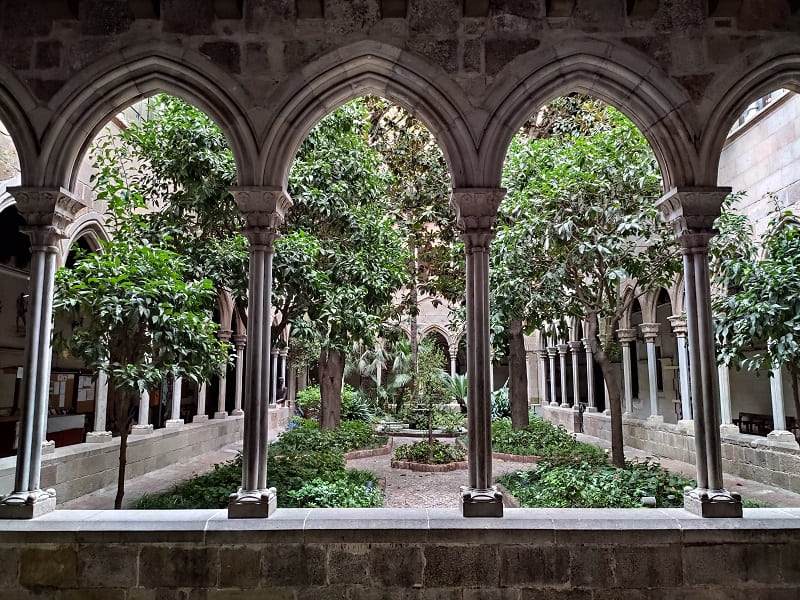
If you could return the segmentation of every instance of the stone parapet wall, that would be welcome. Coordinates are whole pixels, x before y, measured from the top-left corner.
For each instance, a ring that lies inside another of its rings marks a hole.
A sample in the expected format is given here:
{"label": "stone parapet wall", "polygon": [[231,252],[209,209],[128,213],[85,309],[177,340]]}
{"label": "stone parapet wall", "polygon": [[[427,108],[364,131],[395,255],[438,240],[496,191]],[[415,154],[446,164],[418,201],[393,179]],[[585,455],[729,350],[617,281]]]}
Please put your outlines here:
{"label": "stone parapet wall", "polygon": [[[763,437],[722,430],[722,451],[723,471],[728,474],[772,485],[800,494],[800,450]],[[640,449],[658,456],[695,464],[694,435],[689,420],[688,424],[651,423],[646,420],[625,418],[623,422],[623,437],[625,445]],[[600,413],[588,413],[583,414],[584,434],[611,441],[610,416]],[[573,432],[572,409],[545,406],[543,410],[544,418]]]}
{"label": "stone parapet wall", "polygon": [[744,519],[703,520],[680,509],[579,510],[575,509],[507,509],[504,519],[465,519],[454,509],[280,509],[269,519],[227,520],[225,511],[170,511],[166,520],[163,511],[56,511],[33,521],[0,521],[0,577],[2,598],[101,598],[107,600],[211,598],[218,599],[300,599],[521,600],[541,598],[619,599],[624,598],[796,598],[800,592],[800,509],[746,509]]}
{"label": "stone parapet wall", "polygon": [[[133,478],[242,440],[243,417],[237,416],[174,428],[158,429],[147,435],[130,435],[128,441],[126,479]],[[42,468],[42,488],[55,488],[58,503],[65,502],[112,484],[117,481],[119,449],[119,438],[103,443],[87,443],[56,448],[54,452],[43,457]],[[0,458],[0,494],[8,493],[13,489],[16,457]],[[270,416],[277,423],[285,418]]]}

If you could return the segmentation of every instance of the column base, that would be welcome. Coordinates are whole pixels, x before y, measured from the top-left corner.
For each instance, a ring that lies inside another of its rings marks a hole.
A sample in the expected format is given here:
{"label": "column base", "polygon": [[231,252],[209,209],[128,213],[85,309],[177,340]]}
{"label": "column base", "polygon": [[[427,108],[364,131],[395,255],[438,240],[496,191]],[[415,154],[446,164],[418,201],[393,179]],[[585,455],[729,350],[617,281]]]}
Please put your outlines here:
{"label": "column base", "polygon": [[625,419],[631,419],[635,418],[635,414],[633,412],[629,411],[624,411],[622,415],[622,418]]}
{"label": "column base", "polygon": [[609,416],[611,415],[611,411],[610,408],[605,408],[603,412],[604,415]]}
{"label": "column base", "polygon": [[228,415],[229,414],[225,411],[216,411],[213,416],[214,420],[219,420],[226,419]]}
{"label": "column base", "polygon": [[182,427],[185,423],[183,419],[170,419],[166,421],[165,426],[167,428],[175,428]]}
{"label": "column base", "polygon": [[725,490],[711,490],[687,487],[684,491],[684,509],[703,518],[742,518],[742,508],[741,497],[738,493]]}
{"label": "column base", "polygon": [[659,424],[664,423],[664,418],[662,415],[652,414],[647,418],[647,422],[652,423]]}
{"label": "column base", "polygon": [[552,407],[559,407],[560,405],[561,404],[555,401],[552,401],[548,404]]}
{"label": "column base", "polygon": [[598,410],[596,406],[587,406],[585,410],[585,412],[596,413],[598,412]]}
{"label": "column base", "polygon": [[570,404],[566,402],[562,402],[560,405],[561,408],[570,408],[571,406]]}
{"label": "column base", "polygon": [[199,415],[194,415],[192,418],[192,423],[201,423],[208,422],[209,418],[208,415],[204,414],[197,414]]}
{"label": "column base", "polygon": [[145,425],[133,425],[131,431],[131,435],[145,435],[153,433],[154,429],[152,424]]}
{"label": "column base", "polygon": [[0,501],[0,518],[7,519],[33,519],[48,513],[54,510],[56,505],[55,491],[51,489],[44,490],[38,489],[32,491],[16,492],[4,497]]}
{"label": "column base", "polygon": [[243,409],[239,408],[238,409],[234,409],[231,413],[231,416],[240,416],[245,414]]}
{"label": "column base", "polygon": [[100,432],[94,431],[87,433],[86,438],[86,443],[103,443],[111,441],[112,435],[110,431],[104,431]]}
{"label": "column base", "polygon": [[781,444],[782,446],[786,446],[796,448],[798,447],[798,443],[793,433],[786,430],[773,430],[767,434],[766,438],[770,441]]}
{"label": "column base", "polygon": [[231,494],[228,507],[228,518],[267,518],[273,514],[277,506],[277,497],[275,488],[271,488],[263,490],[245,491],[240,488],[237,493]]}
{"label": "column base", "polygon": [[[728,436],[732,434],[739,434],[740,432],[738,425],[728,424],[720,424],[720,432],[721,436]],[[693,421],[689,421],[689,422],[693,424]]]}
{"label": "column base", "polygon": [[50,440],[46,440],[42,442],[42,446],[41,451],[42,455],[54,453],[56,447],[54,441]]}
{"label": "column base", "polygon": [[466,486],[461,486],[461,497],[462,517],[503,517],[503,501],[502,494],[494,487],[486,489],[477,489]]}

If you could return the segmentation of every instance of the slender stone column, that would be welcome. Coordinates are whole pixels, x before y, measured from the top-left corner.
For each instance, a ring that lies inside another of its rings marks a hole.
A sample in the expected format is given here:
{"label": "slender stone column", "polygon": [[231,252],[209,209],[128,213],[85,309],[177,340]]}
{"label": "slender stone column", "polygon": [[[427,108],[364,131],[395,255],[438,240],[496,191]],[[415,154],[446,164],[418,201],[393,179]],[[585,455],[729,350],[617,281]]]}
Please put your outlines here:
{"label": "slender stone column", "polygon": [[271,371],[270,390],[269,405],[275,405],[276,401],[278,365],[278,350],[274,347],[271,352]]}
{"label": "slender stone column", "polygon": [[469,484],[461,488],[462,515],[466,517],[501,517],[503,513],[502,495],[492,484],[490,381],[491,356],[489,322],[489,247],[494,234],[492,227],[496,217],[498,207],[505,193],[503,188],[467,188],[452,190],[451,205],[455,212],[462,239],[465,243],[466,263],[466,310],[468,391]]}
{"label": "slender stone column", "polygon": [[579,375],[578,364],[578,354],[582,347],[582,341],[570,341],[568,344],[572,357],[572,368],[573,390],[573,407],[578,408],[580,404]]}
{"label": "slender stone column", "polygon": [[281,381],[284,388],[286,387],[286,377],[288,362],[288,348],[284,348],[279,351],[280,363],[280,376],[279,380]]}
{"label": "slender stone column", "polygon": [[182,377],[175,377],[173,383],[173,388],[171,408],[171,414],[172,418],[167,420],[164,427],[171,428],[180,427],[184,425],[184,420],[180,417],[182,388]]}
{"label": "slender stone column", "polygon": [[582,341],[586,356],[587,388],[587,412],[597,412],[595,398],[593,366],[594,362],[589,338],[583,338]]}
{"label": "slender stone column", "polygon": [[242,408],[243,385],[244,363],[244,353],[247,338],[246,334],[235,334],[233,340],[236,351],[235,392],[235,400],[234,409],[231,414],[236,416],[245,414]]}
{"label": "slender stone column", "polygon": [[622,351],[623,385],[623,389],[625,408],[623,416],[628,417],[633,417],[632,392],[631,350],[630,343],[635,341],[636,337],[636,333],[635,329],[619,329],[617,332]]}
{"label": "slender stone column", "polygon": [[713,228],[713,222],[719,215],[722,202],[730,192],[730,188],[672,188],[657,204],[665,219],[673,225],[676,237],[682,248],[686,307],[685,305],[691,372],[690,381],[693,410],[697,474],[697,487],[684,493],[685,509],[705,517],[742,517],[742,508],[739,494],[724,490],[721,455],[719,405],[715,397],[718,380],[712,324],[710,283],[708,268],[708,243],[717,232]]}
{"label": "slender stone column", "polygon": [[526,350],[526,372],[528,384],[527,387],[527,394],[529,408],[533,398],[538,397],[539,393],[539,378],[536,351],[534,350]]}
{"label": "slender stone column", "polygon": [[140,393],[137,424],[133,425],[131,431],[131,435],[145,435],[153,432],[153,425],[149,423],[150,398],[149,391],[143,389]]}
{"label": "slender stone column", "polygon": [[605,408],[603,414],[607,415],[611,415],[610,406],[610,394],[607,383],[604,378],[603,389],[604,387],[604,394]]}
{"label": "slender stone column", "polygon": [[[218,420],[227,418],[228,414],[226,410],[227,388],[227,364],[223,365],[221,373],[219,375],[219,382],[217,404],[217,410],[214,414],[214,419]],[[232,333],[232,330],[226,329],[220,329],[218,332],[218,337],[222,342],[226,343],[230,341]]]}
{"label": "slender stone column", "polygon": [[278,229],[292,203],[288,196],[281,188],[233,188],[232,193],[246,222],[243,232],[250,244],[249,255],[248,321],[247,326],[248,351],[246,357],[245,408],[243,446],[243,468],[242,485],[229,501],[228,518],[266,518],[275,511],[277,501],[275,488],[267,488],[267,456],[269,415],[267,410],[270,369],[272,310],[272,262],[275,240],[279,237]]}
{"label": "slender stone column", "polygon": [[560,378],[561,394],[561,402],[560,407],[567,408],[570,406],[568,397],[567,380],[567,365],[566,358],[569,348],[568,344],[559,344],[557,348],[559,356]]}
{"label": "slender stone column", "polygon": [[657,372],[657,364],[655,340],[658,335],[660,327],[660,323],[642,323],[639,327],[645,339],[647,354],[648,379],[650,406],[650,414],[648,418],[651,422],[663,422],[663,416],[659,414],[658,405]]}
{"label": "slender stone column", "polygon": [[688,421],[692,420],[692,408],[690,388],[690,377],[688,360],[687,333],[687,325],[684,317],[678,315],[668,317],[671,324],[673,332],[676,337],[676,342],[678,359],[681,403],[682,421]]}
{"label": "slender stone column", "polygon": [[548,379],[548,352],[544,349],[538,350],[540,375],[540,404],[543,406],[549,404],[547,383]]}
{"label": "slender stone column", "polygon": [[192,419],[192,423],[208,422],[208,416],[206,412],[207,382],[203,381],[198,385],[197,406],[196,413]]}
{"label": "slender stone column", "polygon": [[86,434],[86,443],[100,443],[110,441],[112,437],[111,432],[106,430],[107,420],[108,380],[108,379],[105,371],[98,371],[95,387],[94,430]]}
{"label": "slender stone column", "polygon": [[550,377],[550,406],[559,406],[559,402],[557,401],[556,388],[556,366],[555,359],[558,353],[557,347],[548,347],[547,352],[549,361]]}
{"label": "slender stone column", "polygon": [[[450,365],[450,373],[451,377],[455,377],[457,373],[457,359],[458,345],[449,345]],[[380,386],[380,382],[378,382],[378,386]],[[380,375],[377,376],[380,378]]]}
{"label": "slender stone column", "polygon": [[768,439],[795,447],[799,446],[793,433],[786,429],[782,368],[780,366],[771,370],[770,375],[770,383],[772,407],[773,419],[773,430],[766,435]]}
{"label": "slender stone column", "polygon": [[54,489],[42,490],[40,477],[42,450],[47,424],[51,360],[51,341],[54,277],[57,266],[58,243],[66,237],[65,231],[86,206],[64,189],[15,187],[7,189],[15,198],[18,211],[27,224],[20,228],[30,237],[31,249],[27,332],[23,369],[22,395],[14,489],[10,495],[0,498],[0,518],[34,518],[53,510],[56,502]]}

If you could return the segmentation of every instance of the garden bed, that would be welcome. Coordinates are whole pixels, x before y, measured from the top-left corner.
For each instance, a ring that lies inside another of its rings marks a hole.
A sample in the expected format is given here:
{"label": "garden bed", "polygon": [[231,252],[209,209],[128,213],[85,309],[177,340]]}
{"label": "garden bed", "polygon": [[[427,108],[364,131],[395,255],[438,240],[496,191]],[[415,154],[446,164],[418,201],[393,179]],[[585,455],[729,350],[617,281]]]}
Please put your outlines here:
{"label": "garden bed", "polygon": [[[384,430],[384,435],[395,437],[406,437],[418,439],[422,439],[427,438],[429,434],[427,430],[408,429],[401,429],[399,430]],[[437,429],[433,429],[433,436],[436,438],[446,438],[450,439],[455,438],[463,434],[454,432],[447,432]]]}
{"label": "garden bed", "polygon": [[354,450],[344,453],[345,460],[353,460],[390,454],[393,446],[393,442],[390,438],[383,446],[372,448]]}
{"label": "garden bed", "polygon": [[398,469],[407,469],[416,472],[447,472],[467,469],[468,465],[468,461],[463,461],[438,464],[432,464],[392,459],[390,467]]}

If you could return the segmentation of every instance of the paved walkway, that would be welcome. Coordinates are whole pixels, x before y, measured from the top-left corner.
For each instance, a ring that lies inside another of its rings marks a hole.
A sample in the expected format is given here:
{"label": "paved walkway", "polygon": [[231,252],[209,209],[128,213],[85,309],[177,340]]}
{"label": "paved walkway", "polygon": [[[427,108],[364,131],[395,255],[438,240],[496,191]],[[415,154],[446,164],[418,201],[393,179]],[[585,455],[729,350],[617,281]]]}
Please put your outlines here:
{"label": "paved walkway", "polygon": [[[385,507],[394,507],[457,508],[459,504],[458,489],[467,482],[467,472],[463,470],[441,473],[418,473],[403,469],[391,469],[388,455],[348,461],[348,467],[369,470],[375,473],[381,481],[386,493]],[[126,484],[125,507],[132,507],[141,495],[167,490],[176,483],[212,469],[214,464],[233,458],[241,448],[241,442],[169,467],[129,480]],[[760,483],[726,475],[725,482],[729,489],[738,491],[743,497],[776,507],[800,507],[800,495]],[[111,509],[117,488],[113,485],[60,505],[61,509]],[[653,457],[666,468],[691,478],[695,477],[695,466],[686,463],[657,457],[637,449],[625,447],[626,457],[633,458]],[[528,465],[494,459],[493,464],[493,474],[497,476],[507,472],[525,469]],[[580,433],[578,439],[606,448],[610,443]],[[417,441],[410,438],[393,437],[394,446]]]}

